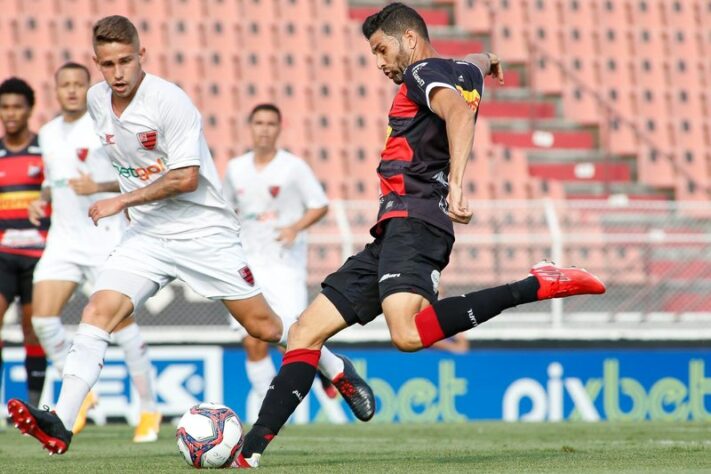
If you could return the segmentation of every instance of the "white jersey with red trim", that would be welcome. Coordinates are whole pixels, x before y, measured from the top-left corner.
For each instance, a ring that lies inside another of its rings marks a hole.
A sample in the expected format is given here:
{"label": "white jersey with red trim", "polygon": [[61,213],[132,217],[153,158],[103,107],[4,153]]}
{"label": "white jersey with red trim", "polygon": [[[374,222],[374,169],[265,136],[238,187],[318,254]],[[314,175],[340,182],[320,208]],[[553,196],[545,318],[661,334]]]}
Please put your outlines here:
{"label": "white jersey with red trim", "polygon": [[328,205],[328,200],[320,184],[309,167],[303,160],[284,150],[278,150],[276,155],[265,167],[255,168],[253,152],[232,159],[228,164],[224,182],[225,197],[237,211],[240,221],[241,231],[240,235],[250,264],[258,265],[262,264],[283,263],[305,274],[307,258],[306,237],[304,232],[299,233],[292,247],[286,248],[276,239],[280,228],[293,224],[299,220],[308,209],[320,208]]}
{"label": "white jersey with red trim", "polygon": [[52,219],[47,241],[47,248],[59,247],[64,255],[83,265],[99,265],[118,242],[126,224],[125,216],[121,214],[104,219],[96,227],[88,216],[89,207],[98,200],[113,196],[113,193],[99,193],[87,196],[78,195],[69,186],[69,180],[78,178],[83,174],[89,175],[96,183],[116,181],[116,174],[94,131],[94,124],[87,113],[74,122],[66,122],[61,115],[46,124],[40,129],[39,140],[42,149],[45,180],[42,187],[50,186],[51,192]]}
{"label": "white jersey with red trim", "polygon": [[184,91],[174,84],[151,74],[146,74],[129,105],[118,118],[114,112],[111,103],[111,88],[105,81],[91,87],[88,93],[88,107],[104,149],[111,160],[123,193],[146,187],[172,170],[199,165],[199,182],[196,191],[130,208],[131,228],[138,232],[162,238],[177,239],[196,238],[228,230],[237,234],[239,226],[235,213],[222,196],[221,185],[203,132],[200,114]]}

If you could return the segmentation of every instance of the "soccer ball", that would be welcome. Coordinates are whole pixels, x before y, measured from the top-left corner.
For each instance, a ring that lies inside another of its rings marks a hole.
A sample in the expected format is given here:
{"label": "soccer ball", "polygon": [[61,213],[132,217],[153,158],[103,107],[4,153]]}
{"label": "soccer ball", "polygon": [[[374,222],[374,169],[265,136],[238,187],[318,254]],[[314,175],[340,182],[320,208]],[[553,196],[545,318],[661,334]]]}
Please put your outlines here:
{"label": "soccer ball", "polygon": [[202,403],[192,407],[181,417],[176,434],[177,445],[186,462],[196,468],[217,468],[228,467],[240,452],[243,444],[243,431],[241,423],[234,411],[223,405],[208,403]]}

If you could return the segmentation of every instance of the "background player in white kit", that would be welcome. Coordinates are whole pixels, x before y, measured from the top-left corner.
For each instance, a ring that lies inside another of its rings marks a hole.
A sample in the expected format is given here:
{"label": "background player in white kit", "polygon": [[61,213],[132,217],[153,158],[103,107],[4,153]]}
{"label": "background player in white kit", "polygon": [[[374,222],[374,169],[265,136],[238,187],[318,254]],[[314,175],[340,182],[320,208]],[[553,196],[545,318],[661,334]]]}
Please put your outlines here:
{"label": "background player in white kit", "polygon": [[[269,304],[282,319],[285,332],[306,307],[308,300],[306,280],[307,264],[307,246],[305,230],[320,220],[328,211],[328,200],[321,186],[306,162],[285,150],[277,148],[277,141],[281,131],[282,116],[278,107],[272,104],[258,104],[250,113],[249,120],[253,150],[228,162],[223,187],[224,195],[237,211],[241,228],[240,235],[250,267]],[[248,422],[254,421],[276,371],[268,350],[268,344],[246,335],[243,342],[247,358],[246,370],[252,389],[248,398],[246,418]],[[327,350],[322,352],[319,364],[324,373],[344,374],[344,360]],[[341,377],[337,375],[333,382],[338,389]]]}
{"label": "background player in white kit", "polygon": [[179,278],[204,297],[222,301],[229,311],[251,335],[271,343],[282,340],[282,323],[268,305],[254,281],[236,236],[239,231],[238,218],[222,196],[222,189],[203,133],[200,114],[185,93],[176,85],[142,71],[145,49],[140,46],[136,27],[125,17],[111,16],[99,20],[93,28],[94,59],[105,80],[89,89],[88,105],[97,132],[118,174],[122,195],[93,203],[88,213],[95,223],[128,209],[131,223],[118,246],[112,253],[101,271],[66,360],[62,386],[55,412],[43,411],[16,399],[10,400],[8,410],[20,431],[34,436],[49,452],[62,454],[70,445],[72,434],[66,427],[73,425],[80,405],[99,376],[111,331],[147,299],[175,278]]}
{"label": "background player in white kit", "polygon": [[[87,216],[89,207],[98,200],[114,196],[119,190],[115,172],[94,130],[93,122],[87,111],[86,95],[90,84],[90,74],[85,66],[75,63],[65,63],[55,74],[56,92],[62,113],[40,129],[39,138],[43,153],[45,176],[41,199],[31,203],[28,209],[30,220],[38,226],[47,206],[51,201],[53,216],[45,250],[35,269],[33,293],[36,297],[33,307],[32,325],[46,353],[61,376],[70,346],[70,342],[60,319],[62,310],[78,287],[85,281],[93,285],[99,268],[119,241],[126,225],[126,219],[122,214],[103,219],[96,227]],[[156,441],[161,417],[157,410],[154,376],[146,345],[132,316],[119,323],[113,333],[113,340],[124,350],[126,363],[140,400],[141,418],[134,434],[134,442]],[[71,430],[76,434],[84,427],[87,410],[96,403],[96,396],[90,391]]]}

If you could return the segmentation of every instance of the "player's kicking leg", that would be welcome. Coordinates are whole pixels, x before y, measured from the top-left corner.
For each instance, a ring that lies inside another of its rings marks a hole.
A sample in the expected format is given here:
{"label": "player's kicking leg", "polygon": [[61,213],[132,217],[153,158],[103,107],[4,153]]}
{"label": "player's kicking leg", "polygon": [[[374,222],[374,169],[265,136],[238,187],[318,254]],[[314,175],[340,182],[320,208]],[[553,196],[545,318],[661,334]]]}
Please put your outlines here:
{"label": "player's kicking leg", "polygon": [[[51,453],[63,454],[68,449],[71,441],[71,432],[66,428],[73,426],[82,403],[97,380],[103,365],[105,353],[110,339],[109,333],[115,329],[119,323],[131,314],[135,307],[157,291],[158,285],[150,280],[133,275],[128,281],[124,273],[114,279],[121,291],[105,290],[96,291],[83,311],[82,319],[66,359],[61,389],[55,411],[41,411],[19,400],[11,400],[8,404],[8,409],[15,424],[21,431],[34,437]],[[109,280],[112,276],[107,272],[106,276]],[[97,281],[97,288],[101,287]]]}
{"label": "player's kicking leg", "polygon": [[410,352],[429,347],[437,341],[451,337],[458,333],[476,327],[499,314],[506,309],[519,305],[549,299],[588,294],[600,294],[605,292],[605,286],[599,279],[584,269],[559,267],[544,261],[533,266],[528,277],[517,282],[473,292],[460,296],[445,298],[430,305],[419,295],[403,292],[391,294],[383,299],[382,308],[395,346],[400,350]]}
{"label": "player's kicking leg", "polygon": [[[247,434],[242,452],[235,462],[234,467],[256,467],[259,463],[259,459],[269,443],[279,431],[309,391],[316,374],[322,346],[328,338],[347,327],[347,323],[333,304],[324,295],[319,295],[292,326],[289,330],[287,349],[278,374],[274,379],[264,400],[257,420]],[[365,387],[352,385],[353,390],[371,390],[366,384]],[[361,400],[372,400],[367,396],[363,396]],[[353,365],[346,364],[350,369]]]}

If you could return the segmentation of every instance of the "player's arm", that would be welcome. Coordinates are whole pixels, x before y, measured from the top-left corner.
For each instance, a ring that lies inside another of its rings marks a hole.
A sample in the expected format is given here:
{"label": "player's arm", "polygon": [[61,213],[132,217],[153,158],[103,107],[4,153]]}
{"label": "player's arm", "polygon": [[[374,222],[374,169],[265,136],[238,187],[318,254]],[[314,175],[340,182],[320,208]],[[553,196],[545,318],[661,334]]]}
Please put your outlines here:
{"label": "player's arm", "polygon": [[483,75],[485,76],[489,75],[496,79],[500,85],[504,85],[504,77],[503,66],[499,58],[496,54],[488,52],[483,53],[469,54],[463,59],[466,61],[476,65],[481,70]]}
{"label": "player's arm", "polygon": [[80,177],[71,179],[69,181],[70,188],[78,195],[91,195],[97,193],[116,193],[120,192],[120,189],[118,181],[99,182],[95,182],[91,176],[80,172]]}
{"label": "player's arm", "polygon": [[51,201],[51,186],[42,186],[40,198],[31,202],[28,207],[28,214],[30,223],[38,227],[41,223],[41,219],[46,217],[46,212],[47,206]]}
{"label": "player's arm", "polygon": [[167,199],[186,193],[192,192],[197,189],[199,181],[199,166],[190,166],[182,168],[172,169],[164,175],[149,185],[112,198],[97,201],[89,208],[89,215],[95,224],[102,218],[111,216],[131,207]]}
{"label": "player's arm", "polygon": [[321,185],[311,169],[305,162],[298,161],[298,164],[291,173],[291,178],[296,184],[301,201],[307,210],[297,222],[285,228],[279,229],[279,235],[277,239],[286,247],[290,247],[299,233],[307,229],[323,218],[327,214],[329,201]]}
{"label": "player's arm", "polygon": [[317,208],[307,209],[306,211],[300,219],[292,225],[279,229],[279,233],[277,240],[287,247],[291,246],[299,233],[307,229],[323,218],[328,213],[328,205]]}
{"label": "player's arm", "polygon": [[455,222],[466,224],[471,220],[472,214],[467,201],[464,197],[462,187],[465,169],[472,150],[475,125],[475,113],[456,90],[445,87],[436,87],[430,93],[430,107],[432,111],[445,121],[449,145],[450,157],[449,191],[448,198],[449,206],[448,215]]}

